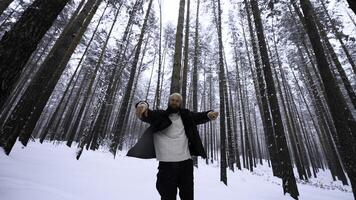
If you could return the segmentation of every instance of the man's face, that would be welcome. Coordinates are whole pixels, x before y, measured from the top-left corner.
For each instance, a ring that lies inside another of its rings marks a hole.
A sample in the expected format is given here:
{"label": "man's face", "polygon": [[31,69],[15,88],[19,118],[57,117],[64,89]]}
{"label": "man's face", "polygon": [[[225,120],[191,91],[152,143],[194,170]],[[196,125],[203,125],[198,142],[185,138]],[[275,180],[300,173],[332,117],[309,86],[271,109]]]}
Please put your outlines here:
{"label": "man's face", "polygon": [[175,95],[173,97],[172,95],[169,101],[169,104],[171,108],[176,109],[178,109],[180,107],[181,101],[180,97]]}

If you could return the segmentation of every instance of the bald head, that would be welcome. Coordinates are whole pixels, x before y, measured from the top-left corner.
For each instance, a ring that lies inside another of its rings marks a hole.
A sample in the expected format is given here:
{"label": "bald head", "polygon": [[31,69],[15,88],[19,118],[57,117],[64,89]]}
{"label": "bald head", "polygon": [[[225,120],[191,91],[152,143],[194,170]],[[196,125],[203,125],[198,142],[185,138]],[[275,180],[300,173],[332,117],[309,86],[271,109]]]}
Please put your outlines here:
{"label": "bald head", "polygon": [[177,98],[181,101],[179,102],[182,102],[183,98],[180,93],[172,93],[169,98],[169,100],[172,98]]}
{"label": "bald head", "polygon": [[183,100],[183,98],[181,94],[179,93],[172,93],[169,97],[169,106],[173,109],[178,109],[180,107]]}

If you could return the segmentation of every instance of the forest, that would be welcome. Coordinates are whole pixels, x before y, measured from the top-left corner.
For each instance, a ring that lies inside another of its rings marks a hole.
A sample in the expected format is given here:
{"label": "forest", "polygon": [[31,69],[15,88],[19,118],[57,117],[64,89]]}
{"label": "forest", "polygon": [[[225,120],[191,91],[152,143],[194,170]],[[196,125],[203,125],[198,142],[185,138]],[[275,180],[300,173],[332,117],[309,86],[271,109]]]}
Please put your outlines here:
{"label": "forest", "polygon": [[193,111],[216,110],[221,114],[214,122],[199,126],[199,132],[208,156],[203,163],[194,158],[194,166],[218,164],[220,182],[228,187],[230,183],[228,173],[243,170],[252,172],[261,165],[266,165],[281,182],[282,192],[297,200],[301,196],[298,183],[318,178],[321,171],[329,170],[332,181],[337,181],[350,188],[356,198],[356,2],[351,0],[158,0],[0,0],[0,148],[9,157],[16,142],[26,146],[31,142],[63,144],[76,149],[75,159],[79,161],[84,154],[104,148],[115,158],[119,152],[127,150],[135,144],[148,124],[141,121],[134,115],[135,103],[142,100],[149,102],[151,109],[165,109],[170,93],[179,92],[183,97],[183,107]]}

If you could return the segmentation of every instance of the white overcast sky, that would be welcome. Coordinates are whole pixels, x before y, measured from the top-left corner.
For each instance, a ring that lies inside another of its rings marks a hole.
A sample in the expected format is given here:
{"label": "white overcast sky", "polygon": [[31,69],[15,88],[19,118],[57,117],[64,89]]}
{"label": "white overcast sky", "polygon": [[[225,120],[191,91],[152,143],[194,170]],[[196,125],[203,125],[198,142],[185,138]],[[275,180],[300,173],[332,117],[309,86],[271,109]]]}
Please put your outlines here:
{"label": "white overcast sky", "polygon": [[[178,16],[179,0],[162,0],[162,20],[164,24],[168,23],[176,24],[178,20]],[[156,2],[157,4],[157,1]]]}

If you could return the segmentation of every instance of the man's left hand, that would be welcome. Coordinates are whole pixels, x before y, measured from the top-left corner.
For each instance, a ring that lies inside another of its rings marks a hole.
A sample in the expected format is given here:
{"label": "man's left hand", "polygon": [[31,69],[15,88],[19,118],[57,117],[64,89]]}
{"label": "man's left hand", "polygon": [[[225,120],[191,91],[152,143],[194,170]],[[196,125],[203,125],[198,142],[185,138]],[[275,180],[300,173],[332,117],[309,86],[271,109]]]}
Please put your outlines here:
{"label": "man's left hand", "polygon": [[220,112],[216,112],[210,111],[208,114],[209,119],[214,120],[218,117],[219,113]]}

